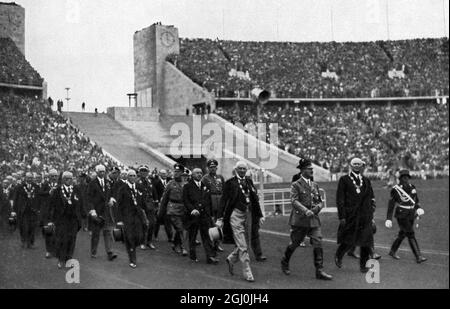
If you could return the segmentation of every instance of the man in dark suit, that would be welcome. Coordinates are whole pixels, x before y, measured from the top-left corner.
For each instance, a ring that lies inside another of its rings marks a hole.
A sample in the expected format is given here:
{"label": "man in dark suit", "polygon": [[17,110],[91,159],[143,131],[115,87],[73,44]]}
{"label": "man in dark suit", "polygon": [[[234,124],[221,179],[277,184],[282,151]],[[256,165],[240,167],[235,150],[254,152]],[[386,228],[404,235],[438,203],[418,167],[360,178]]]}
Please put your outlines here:
{"label": "man in dark suit", "polygon": [[22,247],[30,249],[34,248],[35,235],[35,231],[38,224],[39,207],[38,194],[38,186],[33,182],[34,178],[32,173],[26,173],[25,178],[25,182],[18,185],[14,202],[14,213],[17,214],[19,230],[22,243]]}
{"label": "man in dark suit", "polygon": [[215,257],[215,252],[208,233],[209,229],[213,225],[212,216],[212,212],[210,191],[207,188],[201,181],[203,176],[202,169],[197,168],[192,171],[192,177],[190,181],[183,186],[183,199],[187,215],[185,226],[188,231],[189,245],[189,254],[191,261],[198,262],[196,251],[196,245],[195,241],[197,237],[197,233],[200,232],[203,246],[205,250],[207,263],[210,264],[216,264],[219,262]]}
{"label": "man in dark suit", "polygon": [[[156,190],[158,196],[157,200],[161,201],[165,190],[168,184],[172,179],[167,175],[167,171],[163,169],[159,171],[159,175],[154,176],[153,184]],[[164,228],[169,242],[173,242],[173,230],[171,224],[170,219],[167,215],[163,215],[161,218],[157,218],[155,226],[154,233],[155,240],[157,241],[160,228],[160,225],[164,224]]]}
{"label": "man in dark suit", "polygon": [[[48,223],[52,216],[51,212],[50,203],[50,199],[52,194],[58,187],[58,180],[59,176],[57,171],[53,168],[49,173],[49,180],[42,183],[38,185],[38,192],[40,208],[40,224],[42,227]],[[55,243],[55,239],[53,234],[45,234],[43,231],[43,236],[45,240],[45,246],[46,250],[45,257],[48,259],[52,257],[55,253],[54,248]]]}
{"label": "man in dark suit", "polygon": [[316,278],[322,280],[331,280],[332,276],[323,271],[323,258],[322,239],[321,226],[319,214],[323,207],[323,202],[320,195],[318,185],[311,180],[313,173],[313,167],[310,160],[303,159],[300,164],[301,174],[301,178],[294,182],[291,187],[291,200],[293,209],[290,217],[289,224],[291,227],[291,242],[287,248],[281,262],[282,270],[286,275],[290,275],[289,262],[292,255],[303,240],[308,235],[314,248],[314,263],[316,270]]}
{"label": "man in dark suit", "polygon": [[143,195],[139,190],[136,184],[137,178],[136,172],[134,170],[130,170],[127,175],[127,180],[125,185],[121,186],[116,196],[119,211],[118,212],[118,226],[123,226],[125,244],[129,259],[129,266],[136,269],[137,265],[136,248],[144,242],[144,231],[148,226],[148,221],[144,210],[145,206]]}
{"label": "man in dark suit", "polygon": [[[250,237],[251,246],[256,256],[256,261],[263,261],[267,259],[262,254],[259,236],[259,227],[264,221],[264,217],[259,202],[257,191],[251,179],[245,178],[248,168],[246,162],[238,162],[235,167],[236,175],[224,183],[223,193],[218,212],[218,219],[216,225],[223,228],[224,239],[224,243],[234,243],[236,246],[233,252],[227,257],[226,261],[229,267],[230,274],[234,275],[234,265],[239,259],[243,266],[243,273],[246,281],[251,282],[255,282],[250,266],[250,257],[248,251],[248,240]],[[250,231],[245,229],[249,227]]]}
{"label": "man in dark suit", "polygon": [[342,259],[346,252],[355,246],[360,246],[360,270],[364,273],[368,271],[366,264],[369,259],[374,244],[373,229],[373,218],[376,207],[374,193],[369,179],[361,175],[363,169],[365,164],[361,159],[355,158],[350,162],[351,170],[350,174],[342,176],[339,181],[337,190],[336,201],[340,223],[338,233],[338,247],[335,257],[335,263],[340,269],[342,266]]}
{"label": "man in dark suit", "polygon": [[118,257],[112,250],[112,238],[113,220],[110,209],[113,205],[113,201],[111,199],[111,187],[109,181],[105,178],[106,172],[106,168],[102,165],[98,165],[96,168],[97,177],[89,183],[87,196],[90,210],[90,215],[92,218],[92,224],[91,231],[92,229],[91,246],[91,257],[96,258],[98,244],[100,237],[100,232],[103,232],[105,248],[109,261],[112,261]]}
{"label": "man in dark suit", "polygon": [[52,194],[50,200],[51,217],[49,225],[55,226],[55,255],[58,259],[58,268],[62,268],[66,265],[67,261],[73,258],[76,242],[77,235],[82,226],[82,219],[85,215],[82,205],[81,194],[73,185],[73,174],[69,172],[64,172],[62,176],[62,186],[59,186]]}
{"label": "man in dark suit", "polygon": [[9,192],[8,188],[10,184],[8,180],[4,179],[2,183],[2,185],[0,193],[0,233],[4,231],[3,230],[7,225],[7,218],[9,217],[10,211],[10,203],[8,199],[9,193]]}

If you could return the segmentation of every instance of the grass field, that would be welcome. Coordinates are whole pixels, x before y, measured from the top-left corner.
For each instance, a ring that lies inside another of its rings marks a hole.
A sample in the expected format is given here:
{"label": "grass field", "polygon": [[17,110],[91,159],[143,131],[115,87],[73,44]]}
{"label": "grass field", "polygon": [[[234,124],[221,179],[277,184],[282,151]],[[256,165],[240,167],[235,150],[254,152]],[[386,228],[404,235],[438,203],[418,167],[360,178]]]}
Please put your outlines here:
{"label": "grass field", "polygon": [[[292,275],[287,277],[280,271],[280,260],[283,252],[289,241],[288,234],[287,217],[269,217],[261,232],[262,248],[269,261],[262,263],[251,262],[256,281],[252,284],[243,281],[240,272],[240,266],[236,266],[236,275],[232,277],[228,273],[224,260],[226,256],[233,248],[225,245],[225,253],[220,254],[221,263],[217,266],[205,265],[203,249],[198,248],[198,257],[202,263],[194,264],[186,258],[175,255],[166,241],[162,240],[157,243],[157,251],[138,251],[138,267],[135,271],[128,267],[127,259],[123,244],[114,244],[119,257],[115,262],[107,262],[103,249],[103,240],[100,244],[98,258],[94,260],[89,259],[89,235],[85,232],[79,233],[75,255],[81,265],[81,284],[71,285],[65,283],[65,270],[58,270],[54,259],[48,260],[44,258],[43,240],[39,236],[36,250],[24,250],[20,248],[18,234],[0,233],[0,288],[45,288],[68,289],[105,288],[144,289],[148,288],[165,289],[169,288],[182,289],[267,289],[318,289],[350,288],[355,289],[368,288],[372,289],[387,288],[449,288],[448,221],[449,192],[448,186],[448,179],[443,180],[414,181],[419,191],[419,197],[426,213],[417,232],[417,237],[425,256],[429,259],[425,264],[417,265],[406,241],[399,252],[403,260],[395,261],[387,256],[388,249],[397,232],[396,224],[392,230],[384,229],[384,223],[389,192],[375,181],[374,186],[377,202],[376,220],[378,227],[376,238],[376,249],[383,257],[380,263],[380,272],[381,282],[377,284],[367,284],[364,276],[359,271],[358,261],[348,257],[344,258],[344,267],[340,270],[334,265],[333,258],[336,247],[335,239],[337,226],[337,214],[322,214],[324,242],[325,269],[334,276],[334,280],[329,282],[318,281],[314,277],[314,272],[311,247],[298,249],[292,259],[291,267]],[[329,204],[334,200],[336,184],[320,184],[327,192]]]}

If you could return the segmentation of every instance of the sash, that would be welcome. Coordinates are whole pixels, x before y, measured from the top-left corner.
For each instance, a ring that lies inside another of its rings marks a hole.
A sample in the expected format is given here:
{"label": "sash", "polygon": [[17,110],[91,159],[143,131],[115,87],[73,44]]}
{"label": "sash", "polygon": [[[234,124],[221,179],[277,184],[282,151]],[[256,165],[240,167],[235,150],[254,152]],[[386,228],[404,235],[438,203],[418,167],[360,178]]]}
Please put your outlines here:
{"label": "sash", "polygon": [[400,197],[403,202],[405,202],[409,201],[413,203],[413,205],[414,207],[416,203],[415,202],[411,197],[411,196],[406,193],[400,186],[396,185],[392,188],[396,190]]}

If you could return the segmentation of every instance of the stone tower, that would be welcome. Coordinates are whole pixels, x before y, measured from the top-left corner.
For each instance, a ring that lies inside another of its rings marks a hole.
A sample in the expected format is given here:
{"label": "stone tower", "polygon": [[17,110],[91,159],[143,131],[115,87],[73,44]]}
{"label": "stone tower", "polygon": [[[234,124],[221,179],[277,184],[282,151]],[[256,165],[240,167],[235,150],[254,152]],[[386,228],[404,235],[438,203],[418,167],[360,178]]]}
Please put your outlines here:
{"label": "stone tower", "polygon": [[21,52],[25,55],[25,9],[19,5],[15,3],[10,3],[0,2],[0,37],[5,38],[3,37],[11,38],[17,46]]}

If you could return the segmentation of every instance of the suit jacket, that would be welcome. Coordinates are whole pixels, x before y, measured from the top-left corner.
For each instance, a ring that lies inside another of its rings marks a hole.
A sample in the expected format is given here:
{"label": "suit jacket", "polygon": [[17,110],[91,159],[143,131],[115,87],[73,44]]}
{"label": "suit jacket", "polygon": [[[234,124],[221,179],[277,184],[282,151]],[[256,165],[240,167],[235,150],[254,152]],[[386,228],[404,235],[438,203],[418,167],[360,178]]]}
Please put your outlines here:
{"label": "suit jacket", "polygon": [[[235,176],[225,182],[223,189],[223,194],[219,205],[217,217],[223,219],[224,226],[223,227],[224,243],[234,244],[233,234],[230,223],[230,218],[237,204],[241,202],[242,196],[242,192],[240,188],[238,178]],[[259,220],[263,215],[260,207],[258,194],[252,180],[248,178],[245,178],[249,189],[250,205],[250,210],[252,218],[252,225],[256,225],[259,224]]]}
{"label": "suit jacket", "polygon": [[[207,221],[211,224],[211,215],[212,213],[210,191],[201,181],[201,186],[200,189],[192,178],[191,180],[184,185],[183,190],[183,199],[187,212],[186,225],[185,223],[186,228],[187,228],[194,223],[197,223],[201,221]],[[200,216],[192,216],[191,213],[193,210],[197,210],[200,212]]]}
{"label": "suit jacket", "polygon": [[72,222],[77,226],[77,230],[81,229],[82,223],[82,219],[85,215],[82,205],[82,198],[80,193],[75,186],[74,188],[70,200],[72,204],[69,204],[63,194],[62,186],[59,186],[53,193],[50,200],[50,206],[51,220],[48,220],[55,224],[56,228],[67,228],[72,229],[67,224],[68,214],[73,210],[75,214],[76,218],[76,222]]}
{"label": "suit jacket", "polygon": [[31,184],[32,190],[31,196],[29,199],[27,192],[25,191],[26,183],[17,186],[14,198],[14,205],[13,209],[20,217],[28,207],[31,210],[33,214],[38,215],[39,211],[38,187],[35,183]]}
{"label": "suit jacket", "polygon": [[95,179],[90,182],[88,186],[87,193],[87,199],[89,207],[87,208],[90,210],[95,210],[98,216],[102,217],[108,221],[107,218],[110,218],[109,210],[107,207],[107,203],[111,195],[111,186],[109,181],[104,177],[104,188],[103,190],[97,177]]}
{"label": "suit jacket", "polygon": [[[291,185],[291,201],[293,209],[292,209],[289,221],[289,225],[297,227],[318,227],[321,225],[319,217],[320,209],[323,203],[319,191],[319,187],[316,182],[311,181],[311,187],[301,176],[298,180]],[[310,217],[305,216],[308,210],[314,211],[314,215]]]}
{"label": "suit jacket", "polygon": [[375,199],[370,180],[366,177],[362,177],[362,185],[360,189],[361,192],[358,194],[352,179],[353,176],[348,175],[344,175],[339,180],[336,198],[339,219],[346,219],[345,225],[340,225],[338,232],[338,244],[344,243],[357,246],[373,246],[373,228],[372,223],[374,212],[376,208]]}
{"label": "suit jacket", "polygon": [[164,191],[167,186],[167,185],[171,180],[172,179],[168,177],[166,180],[166,184],[164,185],[161,178],[157,176],[153,180],[153,184],[156,190],[157,196],[157,200],[161,201],[164,193]]}

